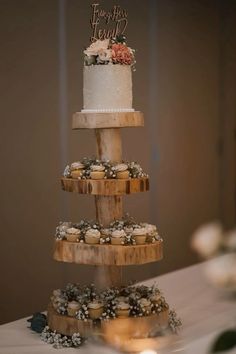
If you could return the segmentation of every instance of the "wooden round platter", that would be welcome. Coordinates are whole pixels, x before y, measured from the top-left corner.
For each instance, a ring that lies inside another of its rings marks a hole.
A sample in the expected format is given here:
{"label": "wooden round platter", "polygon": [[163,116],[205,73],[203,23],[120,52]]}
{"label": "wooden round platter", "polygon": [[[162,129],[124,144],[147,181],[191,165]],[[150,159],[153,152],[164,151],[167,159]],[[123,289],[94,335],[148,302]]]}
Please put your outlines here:
{"label": "wooden round platter", "polygon": [[149,180],[147,177],[141,178],[119,179],[103,179],[99,180],[87,179],[78,179],[68,178],[62,177],[61,179],[62,189],[69,192],[73,192],[82,194],[99,195],[111,196],[112,195],[122,195],[149,191]]}
{"label": "wooden round platter", "polygon": [[105,321],[101,321],[101,324],[95,324],[92,320],[88,319],[87,321],[79,320],[74,317],[70,317],[66,315],[61,315],[57,313],[50,302],[48,306],[47,313],[48,325],[52,331],[56,330],[59,333],[71,336],[75,333],[80,333],[82,337],[87,337],[91,335],[95,332],[101,334],[107,343],[114,345],[125,342],[134,338],[145,338],[154,330],[168,327],[168,317],[169,311],[166,310],[158,314],[155,314],[143,317],[137,317],[117,318]]}
{"label": "wooden round platter", "polygon": [[101,113],[95,113],[77,112],[73,114],[72,123],[72,129],[96,129],[111,128],[134,127],[144,126],[144,118],[142,113],[138,111],[132,112],[123,112]]}
{"label": "wooden round platter", "polygon": [[163,258],[163,241],[159,240],[153,243],[147,243],[143,245],[126,245],[96,244],[93,245],[79,242],[70,242],[66,240],[56,240],[55,243],[53,257],[55,260],[60,261],[81,264],[118,266],[131,265],[137,265],[159,261]]}

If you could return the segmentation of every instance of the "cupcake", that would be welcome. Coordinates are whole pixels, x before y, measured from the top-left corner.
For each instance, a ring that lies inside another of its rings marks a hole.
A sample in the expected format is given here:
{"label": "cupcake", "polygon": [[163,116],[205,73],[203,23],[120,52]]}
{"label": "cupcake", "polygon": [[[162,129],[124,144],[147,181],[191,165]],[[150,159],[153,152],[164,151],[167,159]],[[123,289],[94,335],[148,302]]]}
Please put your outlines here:
{"label": "cupcake", "polygon": [[104,306],[103,303],[97,300],[95,300],[89,303],[88,304],[88,310],[90,318],[94,320],[99,319],[102,315]]}
{"label": "cupcake", "polygon": [[140,225],[146,229],[147,236],[147,240],[148,242],[152,242],[153,237],[156,237],[157,234],[158,236],[157,227],[154,225],[146,223],[143,223]]}
{"label": "cupcake", "polygon": [[116,178],[121,179],[127,179],[129,178],[129,174],[128,165],[123,163],[119,164],[118,163],[115,167],[114,165],[114,170],[116,174]]}
{"label": "cupcake", "polygon": [[85,166],[80,162],[75,162],[73,163],[72,163],[70,168],[71,170],[71,177],[73,178],[77,178],[81,177],[83,171]]}
{"label": "cupcake", "polygon": [[93,165],[92,164],[91,169],[90,175],[91,179],[103,179],[105,176],[105,167],[101,165]]}
{"label": "cupcake", "polygon": [[68,302],[67,310],[68,316],[73,317],[75,317],[76,313],[81,307],[81,305],[76,301],[70,301],[72,302]]}
{"label": "cupcake", "polygon": [[117,303],[115,312],[117,317],[120,318],[125,318],[129,317],[130,307],[129,303],[121,301]]}
{"label": "cupcake", "polygon": [[85,234],[85,242],[88,244],[98,244],[100,241],[101,234],[99,230],[90,228],[90,230],[89,228]]}
{"label": "cupcake", "polygon": [[147,315],[150,314],[151,314],[151,301],[149,299],[145,298],[141,298],[139,301],[139,303],[142,309],[143,313]]}
{"label": "cupcake", "polygon": [[67,241],[71,242],[75,242],[78,241],[80,234],[80,230],[76,228],[72,227],[73,228],[68,228],[66,231],[66,237]]}
{"label": "cupcake", "polygon": [[137,245],[140,245],[145,244],[147,235],[146,233],[146,229],[144,228],[135,228],[133,231],[132,235]]}
{"label": "cupcake", "polygon": [[125,240],[126,234],[124,230],[116,230],[111,233],[111,244],[114,245],[120,245],[124,244]]}

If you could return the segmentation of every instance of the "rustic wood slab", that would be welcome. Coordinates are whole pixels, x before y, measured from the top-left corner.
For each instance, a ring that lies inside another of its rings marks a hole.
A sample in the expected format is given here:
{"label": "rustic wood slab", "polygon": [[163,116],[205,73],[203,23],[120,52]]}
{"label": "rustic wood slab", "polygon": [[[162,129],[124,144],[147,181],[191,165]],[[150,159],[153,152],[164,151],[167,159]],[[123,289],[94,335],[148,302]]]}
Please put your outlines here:
{"label": "rustic wood slab", "polygon": [[70,336],[74,334],[79,332],[82,336],[86,337],[90,335],[92,335],[91,334],[95,328],[92,320],[85,321],[76,319],[76,318],[58,314],[55,310],[50,302],[48,306],[47,313],[48,326],[49,326],[51,330],[55,330],[59,333]]}
{"label": "rustic wood slab", "polygon": [[71,262],[80,264],[101,265],[117,266],[132,265],[138,265],[158,261],[162,259],[163,255],[163,241],[157,241],[154,243],[147,243],[143,245],[123,245],[99,244],[91,245],[84,243],[74,242],[70,242],[66,240],[56,240],[55,242],[53,258],[58,261]]}
{"label": "rustic wood slab", "polygon": [[83,337],[87,337],[94,333],[101,334],[106,342],[121,348],[125,343],[133,338],[145,338],[151,331],[167,327],[168,323],[168,309],[158,314],[142,317],[114,318],[116,319],[105,321],[101,321],[101,326],[95,325],[92,320],[83,321],[76,318],[58,314],[54,309],[51,303],[48,306],[47,313],[48,325],[51,330],[55,330],[62,334],[71,336],[72,335],[79,332]]}
{"label": "rustic wood slab", "polygon": [[138,111],[132,112],[124,112],[102,113],[89,113],[77,112],[73,114],[72,123],[72,129],[88,129],[111,128],[134,127],[144,126],[144,117],[142,113]]}
{"label": "rustic wood slab", "polygon": [[116,179],[100,179],[102,180],[83,179],[79,180],[79,179],[66,178],[62,177],[61,179],[62,189],[69,192],[73,192],[82,194],[101,195],[107,196],[118,195],[133,194],[131,193],[145,192],[149,190],[149,178],[145,177],[145,178]]}

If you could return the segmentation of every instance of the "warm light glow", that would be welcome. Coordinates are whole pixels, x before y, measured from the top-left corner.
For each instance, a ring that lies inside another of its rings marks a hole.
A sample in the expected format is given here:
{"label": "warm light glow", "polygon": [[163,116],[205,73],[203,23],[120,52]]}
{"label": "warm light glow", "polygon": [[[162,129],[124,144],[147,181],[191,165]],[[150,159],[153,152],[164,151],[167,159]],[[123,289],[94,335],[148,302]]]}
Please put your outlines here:
{"label": "warm light glow", "polygon": [[157,354],[157,352],[153,350],[145,350],[141,352],[139,353],[141,354]]}

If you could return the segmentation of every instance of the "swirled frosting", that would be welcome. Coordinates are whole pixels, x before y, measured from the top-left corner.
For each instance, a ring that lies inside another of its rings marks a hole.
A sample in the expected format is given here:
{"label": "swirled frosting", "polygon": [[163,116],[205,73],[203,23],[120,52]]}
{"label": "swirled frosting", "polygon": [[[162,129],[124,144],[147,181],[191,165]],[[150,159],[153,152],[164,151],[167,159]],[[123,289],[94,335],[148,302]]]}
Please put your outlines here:
{"label": "swirled frosting", "polygon": [[101,165],[91,165],[91,170],[94,171],[98,171],[98,172],[106,170],[105,169],[105,167]]}
{"label": "swirled frosting", "polygon": [[118,165],[114,166],[114,170],[117,172],[122,172],[127,170],[128,169],[128,165],[123,163],[119,163],[121,164],[116,164]]}
{"label": "swirled frosting", "polygon": [[99,230],[95,229],[88,229],[86,233],[86,236],[97,238],[100,238],[101,234]]}
{"label": "swirled frosting", "polygon": [[65,231],[69,234],[74,234],[79,235],[80,234],[80,230],[76,228],[75,228],[71,227],[73,228],[69,228]]}
{"label": "swirled frosting", "polygon": [[115,238],[119,238],[127,236],[126,235],[126,234],[124,230],[116,230],[112,232],[111,236]]}
{"label": "swirled frosting", "polygon": [[85,167],[83,163],[82,165],[82,163],[78,161],[79,162],[73,162],[70,167],[72,171],[73,170],[82,169]]}
{"label": "swirled frosting", "polygon": [[147,232],[145,228],[137,228],[133,230],[133,234],[134,236],[145,235],[147,234]]}

